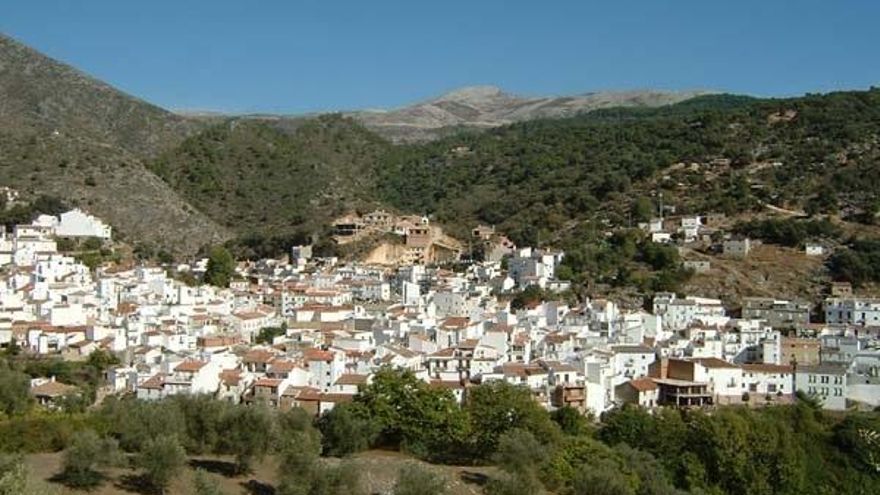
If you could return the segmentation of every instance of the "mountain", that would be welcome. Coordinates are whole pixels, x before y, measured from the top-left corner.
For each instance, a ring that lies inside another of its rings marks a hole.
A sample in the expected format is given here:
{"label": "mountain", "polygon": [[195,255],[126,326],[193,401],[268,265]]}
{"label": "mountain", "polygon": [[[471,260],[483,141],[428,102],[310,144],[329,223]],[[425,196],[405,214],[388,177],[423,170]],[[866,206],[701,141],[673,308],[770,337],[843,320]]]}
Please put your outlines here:
{"label": "mountain", "polygon": [[511,95],[494,86],[475,86],[459,89],[428,101],[389,111],[369,111],[353,112],[349,114],[370,129],[394,141],[421,141],[433,139],[463,128],[484,129],[533,119],[568,117],[598,109],[616,107],[655,107],[673,104],[708,93],[701,91],[667,92],[647,90],[643,91],[599,92],[571,96],[553,97],[523,97]]}
{"label": "mountain", "polygon": [[23,126],[45,131],[75,134],[81,138],[121,148],[139,155],[151,155],[177,143],[189,133],[199,129],[197,123],[126,94],[65,64],[52,59],[0,33],[0,126],[19,128]]}
{"label": "mountain", "polygon": [[758,99],[724,95],[703,96],[665,107],[598,110],[570,118],[526,121],[474,134],[461,134],[422,144],[396,147],[377,170],[379,197],[396,208],[430,213],[441,221],[474,225],[479,222],[497,225],[520,243],[540,244],[556,242],[574,220],[603,216],[610,225],[625,225],[632,200],[662,191],[667,205],[694,214],[717,211],[733,214],[768,204],[792,210],[839,212],[854,216],[878,207],[874,191],[880,184],[880,89],[781,99]]}
{"label": "mountain", "polygon": [[231,233],[192,207],[171,187],[144,166],[144,160],[178,144],[202,127],[201,123],[184,118],[128,95],[69,66],[52,59],[8,37],[0,35],[0,184],[19,190],[25,198],[43,194],[53,195],[69,205],[80,207],[108,221],[119,235],[132,243],[179,253],[191,253],[203,245],[228,239]]}

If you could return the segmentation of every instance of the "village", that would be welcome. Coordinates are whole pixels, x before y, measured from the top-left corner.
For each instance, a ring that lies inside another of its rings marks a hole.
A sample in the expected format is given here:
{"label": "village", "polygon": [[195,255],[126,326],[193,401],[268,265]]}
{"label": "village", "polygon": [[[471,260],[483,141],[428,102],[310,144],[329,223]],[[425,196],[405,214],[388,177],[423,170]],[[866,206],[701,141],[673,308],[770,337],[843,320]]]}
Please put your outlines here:
{"label": "village", "polygon": [[[120,364],[107,370],[102,395],[130,394],[147,401],[179,394],[203,394],[234,403],[263,403],[283,410],[298,407],[318,416],[353,398],[383,366],[409,370],[432,387],[446,388],[462,403],[473,385],[498,380],[529,388],[535,400],[550,411],[567,406],[594,417],[627,403],[653,410],[658,407],[705,408],[736,404],[756,407],[794,402],[797,391],[816,398],[828,411],[880,406],[880,300],[855,297],[847,284],[833,284],[823,306],[824,323],[814,322],[809,303],[771,298],[743,298],[736,309],[698,294],[655,293],[649,308],[626,307],[612,300],[595,298],[575,303],[560,296],[570,285],[554,276],[565,252],[517,246],[490,226],[477,226],[469,243],[485,243],[485,259],[456,272],[437,263],[461,257],[461,245],[422,217],[398,218],[381,211],[335,222],[337,240],[346,243],[372,229],[403,236],[403,248],[380,264],[314,257],[310,246],[293,246],[287,259],[236,263],[236,276],[227,288],[185,283],[160,266],[100,266],[94,271],[57,249],[60,238],[95,238],[109,243],[112,228],[85,212],[76,209],[56,217],[44,215],[0,237],[0,345],[40,357],[57,356],[80,362],[99,349],[118,356]],[[705,217],[685,217],[670,229],[661,218],[642,226],[656,243],[682,242],[714,234]],[[31,393],[44,408],[58,408],[77,388],[48,376],[32,379]],[[730,238],[722,242],[723,251],[730,256],[748,256],[749,239]],[[515,306],[511,296],[532,286],[549,296]],[[198,275],[206,270],[207,259],[173,269]]]}

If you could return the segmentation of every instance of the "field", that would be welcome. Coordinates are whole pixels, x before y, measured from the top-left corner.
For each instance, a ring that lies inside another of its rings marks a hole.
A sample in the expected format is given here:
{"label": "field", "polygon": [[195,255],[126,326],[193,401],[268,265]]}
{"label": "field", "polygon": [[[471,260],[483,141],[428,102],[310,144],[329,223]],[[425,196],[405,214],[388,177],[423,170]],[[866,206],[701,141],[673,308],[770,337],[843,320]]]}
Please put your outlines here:
{"label": "field", "polygon": [[[231,495],[247,494],[256,495],[269,495],[275,493],[273,486],[278,468],[277,461],[270,457],[257,464],[251,475],[237,476],[231,474],[232,459],[219,457],[192,457],[182,475],[172,483],[167,494],[187,494],[193,492],[193,477],[196,469],[204,469],[210,476],[218,481],[224,494]],[[97,488],[88,492],[70,489],[52,480],[61,471],[62,453],[28,455],[25,462],[33,479],[47,481],[63,494],[121,495],[128,494],[148,494],[152,493],[140,482],[138,471],[131,469],[116,469],[106,470],[107,479]],[[409,461],[427,465],[397,452],[373,450],[355,455],[351,458],[355,466],[360,469],[366,493],[375,494],[390,494],[399,469]],[[474,495],[482,493],[481,486],[492,472],[492,467],[431,466],[430,468],[446,478],[451,495]],[[336,459],[327,459],[326,462],[340,462]]]}

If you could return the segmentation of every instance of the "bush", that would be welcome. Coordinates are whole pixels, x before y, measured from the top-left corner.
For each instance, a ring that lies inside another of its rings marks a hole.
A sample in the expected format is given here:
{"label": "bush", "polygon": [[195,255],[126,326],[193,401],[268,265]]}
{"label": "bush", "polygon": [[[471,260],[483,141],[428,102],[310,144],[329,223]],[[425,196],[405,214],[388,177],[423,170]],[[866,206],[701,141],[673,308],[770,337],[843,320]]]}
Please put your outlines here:
{"label": "bush", "polygon": [[362,405],[355,403],[343,403],[336,406],[321,417],[318,422],[318,427],[322,433],[324,454],[334,456],[343,456],[368,449],[378,435],[378,429],[374,422],[369,418],[369,413]]}
{"label": "bush", "polygon": [[407,463],[400,470],[393,489],[393,495],[420,495],[424,494],[443,495],[449,492],[445,479],[428,468],[415,463]]}
{"label": "bush", "polygon": [[76,433],[71,437],[70,444],[64,452],[62,478],[66,485],[78,488],[90,488],[96,486],[102,481],[103,477],[96,469],[103,466],[117,465],[121,463],[121,455],[118,448],[118,444],[112,439],[102,439],[93,430],[83,430]]}
{"label": "bush", "polygon": [[144,471],[145,479],[157,490],[163,493],[172,479],[183,469],[186,461],[186,455],[177,438],[169,435],[163,435],[147,440],[137,462]]}

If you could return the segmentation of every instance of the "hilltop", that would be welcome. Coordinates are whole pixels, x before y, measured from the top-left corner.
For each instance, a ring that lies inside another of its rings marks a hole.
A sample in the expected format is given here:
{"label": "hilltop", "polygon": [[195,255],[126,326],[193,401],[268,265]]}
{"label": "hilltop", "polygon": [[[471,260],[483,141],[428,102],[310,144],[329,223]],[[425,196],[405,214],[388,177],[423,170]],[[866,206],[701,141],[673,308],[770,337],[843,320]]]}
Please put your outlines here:
{"label": "hilltop", "polygon": [[475,86],[461,88],[431,100],[392,110],[356,112],[349,114],[370,129],[394,141],[426,141],[463,129],[485,129],[533,119],[567,117],[604,108],[619,107],[657,107],[676,103],[707,93],[698,91],[668,92],[647,90],[639,91],[612,91],[588,93],[582,95],[526,97],[509,94],[494,86]]}

